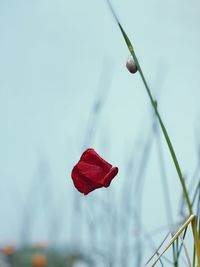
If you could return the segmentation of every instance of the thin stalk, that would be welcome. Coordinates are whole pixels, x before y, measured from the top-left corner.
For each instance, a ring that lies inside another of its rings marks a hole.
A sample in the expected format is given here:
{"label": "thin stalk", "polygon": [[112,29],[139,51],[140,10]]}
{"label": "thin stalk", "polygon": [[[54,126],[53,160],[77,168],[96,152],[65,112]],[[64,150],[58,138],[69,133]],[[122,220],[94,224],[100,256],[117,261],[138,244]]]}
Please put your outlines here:
{"label": "thin stalk", "polygon": [[[175,253],[176,253],[175,257],[176,255],[175,259],[175,263],[174,263],[176,267],[178,267],[178,259],[177,254],[179,245],[178,244],[178,239],[176,239],[175,244]],[[174,242],[172,245],[173,247]]]}
{"label": "thin stalk", "polygon": [[[168,185],[167,178],[164,161],[163,152],[162,150],[160,136],[157,130],[158,130],[156,126],[155,129],[155,133],[157,136],[157,145],[158,155],[160,162],[160,169],[162,178],[161,180],[163,184],[163,193],[165,201],[166,206],[167,216],[169,226],[170,230],[173,223],[172,209],[171,202],[169,194],[169,189]],[[174,264],[174,267],[177,267],[178,257],[176,257],[177,253],[176,249],[175,251],[175,246],[173,242],[172,247]],[[174,236],[171,233],[172,237]]]}
{"label": "thin stalk", "polygon": [[172,157],[173,161],[179,177],[182,187],[183,192],[188,206],[189,213],[190,215],[193,214],[191,202],[186,188],[184,179],[178,162],[175,152],[168,134],[157,108],[157,102],[154,100],[149,87],[147,83],[139,63],[135,53],[132,45],[127,35],[123,29],[120,23],[118,22],[119,27],[121,31],[127,45],[131,54],[132,55],[137,67],[143,82],[151,103],[159,122],[166,141]]}
{"label": "thin stalk", "polygon": [[[129,39],[119,22],[118,23],[118,24],[131,54],[132,55],[137,67],[143,82],[145,86],[145,88],[150,99],[151,103],[159,122],[166,141],[173,160],[175,167],[177,171],[182,188],[184,196],[186,200],[189,212],[189,213],[192,217],[193,214],[192,205],[188,194],[183,176],[176,156],[175,152],[168,134],[160,115],[157,108],[157,102],[153,99],[152,95],[145,78],[143,74],[142,70],[136,56],[132,45]],[[196,217],[192,222],[192,229],[194,238],[194,242],[197,254],[198,262],[199,267],[200,265],[200,245],[198,237],[197,227],[196,222]]]}
{"label": "thin stalk", "polygon": [[183,240],[182,235],[180,235],[181,242],[183,245],[184,250],[187,262],[189,267],[193,267],[192,266],[189,255],[187,248],[184,242],[184,238]]}
{"label": "thin stalk", "polygon": [[150,89],[147,83],[143,73],[141,67],[137,58],[130,40],[129,39],[126,33],[121,25],[117,16],[109,0],[107,0],[108,5],[120,29],[128,48],[134,60],[141,77],[148,95],[150,99],[150,101],[157,117],[159,122],[166,141],[172,157],[173,161],[179,177],[182,187],[183,192],[188,206],[189,214],[193,214],[191,202],[186,188],[184,180],[178,161],[174,150],[170,139],[166,129],[157,108],[157,101],[153,99]]}
{"label": "thin stalk", "polygon": [[194,240],[194,245],[196,250],[197,258],[198,266],[200,266],[200,253],[199,238],[197,229],[197,225],[196,216],[192,222],[191,221],[193,234]]}
{"label": "thin stalk", "polygon": [[[177,254],[177,260],[179,258],[183,245],[183,243],[181,243],[180,247]],[[183,234],[183,241],[185,239],[186,233],[188,228],[186,227]]]}
{"label": "thin stalk", "polygon": [[[150,99],[150,101],[157,117],[160,125],[167,144],[172,158],[182,187],[183,192],[188,208],[190,216],[194,216],[193,214],[192,205],[188,194],[183,176],[176,156],[175,152],[168,134],[157,108],[157,102],[153,97],[150,90],[143,73],[137,58],[132,45],[127,35],[123,29],[115,12],[109,0],[107,0],[107,2],[116,21],[120,29],[128,48],[134,60],[139,72],[147,93]],[[192,227],[194,239],[195,246],[197,254],[198,264],[199,267],[200,265],[200,244],[198,236],[196,221],[196,217],[192,222]]]}
{"label": "thin stalk", "polygon": [[191,222],[192,226],[195,221],[195,215],[191,215],[186,221],[178,230],[171,240],[170,241],[166,248],[163,251],[159,256],[154,262],[151,266],[154,267],[152,266],[156,266],[155,265],[162,256],[174,242],[184,230]]}
{"label": "thin stalk", "polygon": [[193,262],[192,267],[195,267],[196,257],[195,244],[193,244],[193,261],[192,259]]}
{"label": "thin stalk", "polygon": [[[199,188],[200,184],[199,182],[197,188],[195,191],[193,201],[193,206],[196,198],[196,196],[198,192],[198,196],[197,209],[196,224],[198,224],[199,213],[200,209],[199,211],[200,203],[200,192]],[[193,264],[192,266],[194,267],[196,263],[196,254],[195,245],[194,243],[193,254]],[[200,233],[199,228],[198,230],[198,236]]]}

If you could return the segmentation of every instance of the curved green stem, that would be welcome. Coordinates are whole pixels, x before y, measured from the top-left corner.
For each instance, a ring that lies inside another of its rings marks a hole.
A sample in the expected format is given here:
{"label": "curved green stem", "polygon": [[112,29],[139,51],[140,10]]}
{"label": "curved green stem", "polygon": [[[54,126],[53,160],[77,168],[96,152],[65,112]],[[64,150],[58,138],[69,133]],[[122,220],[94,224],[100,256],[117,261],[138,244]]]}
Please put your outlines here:
{"label": "curved green stem", "polygon": [[120,23],[117,20],[120,29],[131,54],[132,55],[137,67],[143,82],[146,90],[151,102],[153,108],[155,112],[159,122],[166,141],[172,157],[175,167],[179,177],[184,195],[188,208],[190,215],[193,214],[192,206],[186,187],[185,183],[179,164],[174,150],[168,134],[157,108],[157,102],[154,100],[149,87],[143,74],[142,70],[138,61],[132,45],[127,35],[123,29]]}
{"label": "curved green stem", "polygon": [[[115,19],[121,31],[129,50],[132,56],[135,61],[137,67],[143,82],[146,90],[151,102],[153,108],[157,117],[167,144],[170,152],[177,172],[180,180],[183,192],[188,208],[190,215],[190,216],[188,220],[192,223],[192,227],[194,239],[194,242],[197,254],[198,266],[200,267],[200,244],[199,239],[196,222],[196,218],[194,214],[193,215],[192,205],[188,194],[183,176],[176,156],[175,152],[168,134],[157,108],[157,102],[154,100],[149,87],[143,74],[142,70],[138,61],[132,45],[127,35],[123,29],[111,4],[109,0],[107,0],[108,4]],[[175,240],[177,237],[174,236],[173,238]],[[171,245],[174,242],[173,239]],[[160,258],[162,255],[161,253]]]}
{"label": "curved green stem", "polygon": [[175,152],[173,147],[166,129],[159,113],[157,108],[157,104],[156,101],[153,100],[152,96],[141,69],[138,62],[139,69],[138,67],[138,69],[140,73],[142,79],[145,85],[145,87],[150,97],[152,105],[159,121],[160,125],[166,141],[169,149],[175,166],[181,183],[183,191],[188,207],[190,215],[193,213],[192,208],[191,202],[186,188],[184,179],[178,162]]}

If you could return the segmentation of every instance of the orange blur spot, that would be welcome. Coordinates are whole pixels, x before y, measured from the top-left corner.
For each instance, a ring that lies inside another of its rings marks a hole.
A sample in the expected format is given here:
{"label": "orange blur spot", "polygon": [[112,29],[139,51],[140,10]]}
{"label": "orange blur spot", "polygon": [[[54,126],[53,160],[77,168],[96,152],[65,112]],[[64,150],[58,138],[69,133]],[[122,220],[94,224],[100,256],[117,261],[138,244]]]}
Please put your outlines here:
{"label": "orange blur spot", "polygon": [[36,255],[32,257],[32,266],[37,267],[43,267],[47,266],[47,260],[45,256],[41,255]]}
{"label": "orange blur spot", "polygon": [[3,246],[5,247],[1,248],[1,252],[6,256],[8,256],[12,255],[15,251],[16,250],[14,246],[12,245],[6,245],[8,246]]}

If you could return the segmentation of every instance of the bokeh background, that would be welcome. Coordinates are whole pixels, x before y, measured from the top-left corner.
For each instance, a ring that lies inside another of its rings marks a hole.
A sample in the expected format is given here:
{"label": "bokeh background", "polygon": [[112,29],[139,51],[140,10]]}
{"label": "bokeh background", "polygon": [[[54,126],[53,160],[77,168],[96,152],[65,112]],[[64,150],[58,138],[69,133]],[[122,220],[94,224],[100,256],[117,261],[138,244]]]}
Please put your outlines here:
{"label": "bokeh background", "polygon": [[[32,0],[5,1],[0,0],[0,159],[1,163],[0,174],[0,246],[13,243],[17,246],[30,245],[41,241],[55,247],[67,247],[84,250],[87,255],[92,255],[101,266],[117,266],[116,260],[121,267],[124,257],[130,265],[137,257],[142,263],[149,258],[161,241],[169,225],[180,220],[180,209],[181,187],[167,147],[158,128],[147,96],[139,74],[131,75],[124,66],[129,53],[116,23],[113,18],[106,1]],[[112,2],[120,21],[133,43],[137,55],[147,80],[158,103],[158,107],[168,130],[188,186],[192,189],[198,180],[199,160],[200,74],[200,39],[199,35],[200,15],[200,1],[168,1],[150,0],[146,1],[114,0]],[[85,197],[76,191],[71,180],[71,170],[86,147],[92,147],[107,160],[119,168],[119,174],[113,181],[109,189],[100,189]],[[133,248],[142,246],[143,253],[137,251]],[[146,232],[152,238],[148,244]]]}

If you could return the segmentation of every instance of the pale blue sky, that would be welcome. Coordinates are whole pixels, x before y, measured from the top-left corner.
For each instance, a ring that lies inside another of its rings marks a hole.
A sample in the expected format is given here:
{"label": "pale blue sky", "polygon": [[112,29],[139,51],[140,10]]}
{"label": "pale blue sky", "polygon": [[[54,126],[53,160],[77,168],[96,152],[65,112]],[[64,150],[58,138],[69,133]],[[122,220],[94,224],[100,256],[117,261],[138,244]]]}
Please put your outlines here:
{"label": "pale blue sky", "polygon": [[[0,157],[1,161],[0,176],[1,181],[0,194],[0,236],[1,242],[20,239],[19,232],[23,208],[33,177],[37,175],[37,167],[41,159],[47,160],[51,170],[52,196],[52,207],[65,217],[66,208],[64,203],[68,203],[74,189],[70,179],[70,171],[80,156],[87,121],[98,86],[101,73],[104,75],[105,66],[109,64],[111,84],[108,91],[98,127],[97,137],[94,146],[108,160],[119,167],[120,171],[118,178],[113,182],[111,191],[119,191],[125,179],[124,160],[142,129],[147,135],[151,124],[151,107],[139,75],[130,75],[124,65],[129,54],[119,30],[104,0],[69,1],[35,0],[1,1],[0,1],[0,119],[1,124],[0,139]],[[188,175],[192,175],[197,159],[196,143],[199,143],[198,136],[199,132],[200,66],[199,39],[200,7],[199,1],[175,1],[146,0],[137,1],[123,0],[112,1],[122,24],[133,42],[138,57],[144,72],[153,92],[159,94],[159,106],[184,172]],[[148,214],[150,207],[157,204],[157,198],[163,195],[156,179],[157,164],[153,156],[148,172],[146,192],[145,196],[147,205],[143,204]],[[168,151],[165,156],[167,163],[171,193],[176,204],[180,187]],[[33,229],[32,239],[46,238],[45,223],[41,214]],[[165,221],[163,208],[161,208],[159,225],[163,225]],[[149,225],[154,226],[159,218],[149,218]],[[101,146],[106,143],[107,149]]]}

